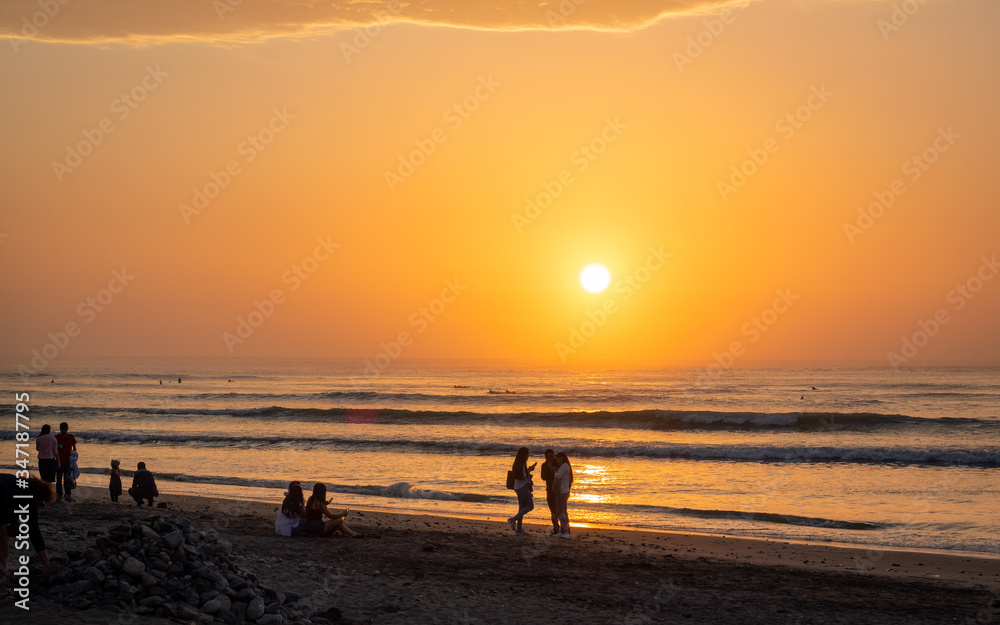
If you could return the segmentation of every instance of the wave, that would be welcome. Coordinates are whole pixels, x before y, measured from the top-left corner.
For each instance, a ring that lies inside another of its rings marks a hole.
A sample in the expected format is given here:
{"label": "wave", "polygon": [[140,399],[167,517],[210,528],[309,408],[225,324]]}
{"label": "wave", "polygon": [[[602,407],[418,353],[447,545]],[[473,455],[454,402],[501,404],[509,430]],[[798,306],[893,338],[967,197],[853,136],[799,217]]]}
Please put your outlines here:
{"label": "wave", "polygon": [[[644,443],[636,445],[583,445],[569,446],[563,450],[572,458],[644,458],[663,460],[717,461],[723,462],[865,464],[998,467],[1000,463],[1000,449],[920,449],[904,447],[837,447],[833,446],[793,447],[774,445],[725,445],[670,443]],[[520,445],[501,442],[489,442],[361,438],[264,436],[146,433],[104,431],[92,432],[74,432],[82,440],[112,444],[140,445],[149,444],[219,448],[259,449],[269,447],[293,447],[298,450],[321,449],[325,451],[386,451],[432,453],[465,456],[513,456]],[[14,432],[0,433],[0,440],[13,440]]]}
{"label": "wave", "polygon": [[278,405],[238,408],[183,407],[166,402],[162,405],[138,408],[58,407],[32,406],[39,412],[46,411],[54,416],[81,414],[101,414],[110,416],[149,415],[178,417],[217,416],[277,418],[287,421],[349,422],[361,418],[375,423],[428,425],[441,424],[498,425],[532,425],[570,427],[604,427],[668,431],[685,430],[726,430],[783,429],[805,431],[871,431],[888,428],[915,427],[953,428],[967,426],[980,426],[1000,429],[1000,420],[965,417],[946,417],[932,418],[873,412],[762,412],[659,409],[631,410],[487,412],[474,410],[415,410],[395,408],[349,407],[285,407]]}

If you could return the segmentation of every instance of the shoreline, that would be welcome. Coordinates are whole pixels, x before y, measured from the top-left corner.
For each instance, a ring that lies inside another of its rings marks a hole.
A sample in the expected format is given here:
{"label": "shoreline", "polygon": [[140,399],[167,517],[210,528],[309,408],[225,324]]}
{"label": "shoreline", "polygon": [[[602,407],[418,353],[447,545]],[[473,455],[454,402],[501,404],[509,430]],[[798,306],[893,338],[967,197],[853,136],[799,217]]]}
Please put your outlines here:
{"label": "shoreline", "polygon": [[[264,586],[296,593],[318,613],[336,607],[345,623],[552,623],[556,613],[566,622],[653,623],[676,611],[690,623],[937,623],[976,617],[983,610],[1000,619],[1000,564],[998,558],[840,547],[760,539],[631,529],[575,526],[572,540],[549,538],[541,518],[527,519],[528,536],[515,536],[502,520],[486,520],[352,508],[346,521],[365,538],[278,537],[272,532],[277,503],[182,495],[163,495],[167,508],[137,507],[129,500],[116,507],[107,500],[107,489],[80,487],[76,503],[52,503],[43,508],[41,524],[54,561],[92,545],[94,535],[123,520],[141,520],[153,515],[188,517],[198,530],[213,530],[232,543],[235,562],[257,575]],[[32,613],[89,625],[117,620],[113,613],[98,609],[74,611],[45,599],[42,585],[32,599]],[[135,617],[134,623],[168,623],[163,618]],[[10,600],[0,604],[0,616],[13,609]]]}
{"label": "shoreline", "polygon": [[[712,533],[703,531],[582,522],[572,524],[577,527],[604,530],[661,533],[672,535],[685,535],[794,544],[808,546],[827,547],[866,551],[895,552],[970,557],[1000,560],[1000,553],[995,552],[927,547],[910,547],[894,545],[883,545],[876,542],[856,542],[813,540],[797,538],[756,536],[735,533]],[[436,511],[407,506],[409,499],[401,498],[399,506],[366,505],[355,502],[350,503],[351,509],[379,513],[435,516]],[[254,496],[249,499],[235,499],[206,494],[177,493],[169,496],[179,498],[193,497],[215,500],[228,500],[237,502],[268,504],[272,500]],[[450,511],[444,514],[448,518],[476,521],[506,523],[506,517],[495,518],[488,514],[472,514]],[[536,509],[524,519],[525,524],[546,526],[543,516],[547,509],[543,499],[536,498]],[[82,486],[99,492],[105,489],[101,486]],[[280,501],[281,493],[275,489],[276,501]],[[331,492],[327,495],[336,499],[339,493]],[[102,481],[107,480],[108,475],[99,475]]]}

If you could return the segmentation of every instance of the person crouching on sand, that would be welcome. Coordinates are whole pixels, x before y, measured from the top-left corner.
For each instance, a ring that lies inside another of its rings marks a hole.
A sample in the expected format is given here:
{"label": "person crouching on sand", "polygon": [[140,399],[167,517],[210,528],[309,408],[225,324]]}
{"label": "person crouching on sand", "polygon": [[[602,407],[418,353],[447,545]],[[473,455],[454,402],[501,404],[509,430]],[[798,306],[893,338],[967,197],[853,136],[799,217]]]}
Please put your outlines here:
{"label": "person crouching on sand", "polygon": [[303,490],[299,481],[292,481],[289,486],[275,522],[275,534],[283,536],[296,536],[306,531],[307,522],[305,518],[305,503]]}
{"label": "person crouching on sand", "polygon": [[517,453],[511,469],[514,477],[514,490],[517,496],[519,508],[517,514],[508,519],[508,526],[518,534],[525,534],[522,525],[523,517],[534,508],[532,492],[532,472],[537,464],[533,463],[530,467],[526,464],[529,456],[529,448],[521,447]]}
{"label": "person crouching on sand", "polygon": [[134,474],[132,487],[128,490],[128,494],[135,500],[138,506],[142,506],[144,499],[148,500],[149,507],[153,507],[153,499],[159,495],[154,476],[151,472],[147,470],[144,462],[137,463],[137,470]]}
{"label": "person crouching on sand", "polygon": [[553,488],[556,499],[556,511],[560,526],[560,531],[559,536],[562,538],[571,538],[567,507],[570,494],[571,486],[573,482],[573,473],[569,460],[565,453],[561,452],[556,455],[556,460],[559,466],[555,473],[553,483]]}
{"label": "person crouching on sand", "polygon": [[[50,572],[50,564],[49,555],[39,525],[39,508],[54,497],[50,484],[33,476],[28,478],[26,487],[18,485],[18,481],[13,474],[0,474],[0,561],[4,566],[3,574],[0,578],[0,600],[16,593],[23,598],[28,598],[20,592],[26,589],[6,589],[10,537],[22,534],[26,526],[29,539],[41,562],[41,578],[46,581]],[[27,520],[17,510],[25,505],[27,501]],[[27,495],[31,498],[14,499]]]}
{"label": "person crouching on sand", "polygon": [[[344,522],[347,512],[340,515],[335,515],[329,510],[326,500],[326,486],[322,483],[315,483],[312,494],[306,503],[305,510],[305,517],[307,522],[306,529],[311,535],[328,536],[335,534],[343,534],[353,537],[360,537],[361,535],[351,530]],[[330,518],[324,522],[323,516]]]}

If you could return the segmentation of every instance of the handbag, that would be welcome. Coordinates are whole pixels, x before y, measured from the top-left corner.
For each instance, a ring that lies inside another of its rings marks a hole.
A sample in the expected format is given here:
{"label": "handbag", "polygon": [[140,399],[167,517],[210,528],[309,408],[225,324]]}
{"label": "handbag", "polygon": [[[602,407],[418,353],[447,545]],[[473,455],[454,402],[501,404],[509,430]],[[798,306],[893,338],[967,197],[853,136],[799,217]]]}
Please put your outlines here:
{"label": "handbag", "polygon": [[506,483],[506,488],[513,490],[514,488],[515,479],[514,474],[512,470],[508,470],[507,474]]}

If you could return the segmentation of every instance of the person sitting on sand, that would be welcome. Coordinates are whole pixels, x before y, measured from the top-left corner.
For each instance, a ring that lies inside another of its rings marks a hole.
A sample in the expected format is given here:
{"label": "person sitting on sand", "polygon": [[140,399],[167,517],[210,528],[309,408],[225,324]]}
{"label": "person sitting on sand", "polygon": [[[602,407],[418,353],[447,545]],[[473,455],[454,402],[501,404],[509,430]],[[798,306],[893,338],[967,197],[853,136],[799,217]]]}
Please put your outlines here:
{"label": "person sitting on sand", "polygon": [[297,536],[306,530],[307,522],[305,518],[305,503],[303,490],[299,481],[293,481],[289,485],[275,522],[275,534],[283,536]]}
{"label": "person sitting on sand", "polygon": [[523,517],[533,509],[532,482],[531,474],[538,462],[527,466],[527,460],[529,456],[529,448],[521,447],[517,453],[511,469],[514,477],[514,489],[517,496],[519,508],[517,514],[507,520],[510,528],[518,534],[525,534],[522,527]]}
{"label": "person sitting on sand", "polygon": [[556,499],[556,511],[560,526],[559,537],[564,538],[571,538],[568,516],[568,501],[573,480],[572,468],[567,456],[563,451],[555,455],[559,466],[554,475],[553,488]]}
{"label": "person sitting on sand", "polygon": [[[26,487],[18,486],[18,481],[13,474],[0,474],[0,563],[3,563],[4,571],[0,579],[0,600],[17,592],[23,599],[28,597],[21,592],[28,589],[6,589],[10,537],[19,535],[26,525],[31,545],[38,555],[42,565],[41,578],[46,581],[50,572],[50,563],[49,556],[39,524],[39,508],[54,497],[50,484],[34,476],[28,478]],[[27,519],[18,511],[27,505]],[[31,494],[30,499],[16,498]]]}
{"label": "person sitting on sand", "polygon": [[128,494],[137,502],[137,506],[142,506],[144,499],[148,500],[148,506],[152,508],[154,498],[159,496],[154,476],[151,472],[147,470],[144,462],[138,462],[137,466],[137,470],[134,474],[132,487],[128,490]]}
{"label": "person sitting on sand", "polygon": [[[346,511],[340,515],[335,515],[329,510],[326,499],[327,490],[323,483],[315,483],[312,494],[306,503],[305,510],[305,517],[307,522],[306,529],[310,534],[320,536],[329,536],[335,534],[342,534],[354,537],[361,536],[350,529],[344,522]],[[324,516],[330,520],[324,521]]]}

